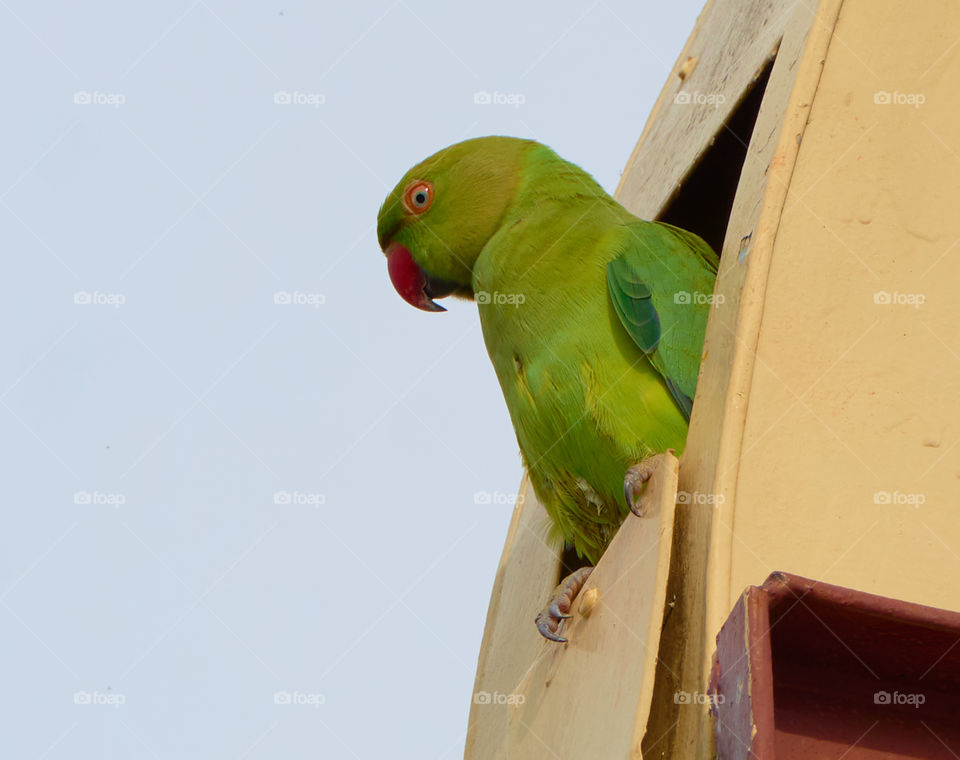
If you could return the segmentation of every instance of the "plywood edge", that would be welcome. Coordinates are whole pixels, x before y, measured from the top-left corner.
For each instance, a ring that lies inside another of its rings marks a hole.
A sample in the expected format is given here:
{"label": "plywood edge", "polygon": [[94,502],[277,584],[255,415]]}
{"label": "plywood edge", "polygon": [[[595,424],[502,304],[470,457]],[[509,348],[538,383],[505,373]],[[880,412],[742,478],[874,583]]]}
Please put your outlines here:
{"label": "plywood edge", "polygon": [[503,600],[503,590],[506,568],[515,546],[517,536],[521,529],[521,522],[524,518],[524,510],[534,510],[538,505],[528,504],[525,495],[530,487],[528,476],[524,472],[518,492],[522,496],[515,504],[491,591],[485,622],[474,685],[476,692],[481,685],[482,676],[490,655],[490,649],[486,645],[490,643],[497,620],[497,614]]}
{"label": "plywood edge", "polygon": [[678,74],[685,61],[690,57],[689,53],[704,24],[704,19],[710,15],[717,0],[709,0],[698,15],[694,28],[685,43],[672,68],[668,71],[666,80],[648,116],[640,135],[633,148],[622,172],[614,196],[619,197],[631,169],[635,165],[637,157],[648,136],[651,127],[655,122],[664,103],[673,94],[675,87],[673,80]]}
{"label": "plywood edge", "polygon": [[631,758],[642,759],[641,744],[647,728],[653,702],[656,671],[659,659],[659,645],[665,616],[667,612],[667,589],[669,577],[675,520],[679,469],[679,460],[671,455],[667,455],[660,469],[663,484],[658,492],[658,509],[660,513],[660,539],[654,584],[655,595],[652,604],[653,613],[649,622],[647,637],[648,646],[644,662],[631,747]]}
{"label": "plywood edge", "polygon": [[[718,288],[737,309],[724,320],[712,320],[708,328],[705,355],[701,371],[708,379],[704,386],[705,397],[714,394],[713,411],[694,421],[690,436],[703,436],[711,442],[703,447],[688,442],[688,448],[712,451],[694,475],[696,486],[717,495],[718,505],[710,517],[704,577],[705,583],[699,657],[688,649],[691,663],[697,663],[699,683],[709,683],[716,634],[729,613],[736,590],[731,588],[732,559],[736,537],[734,514],[741,453],[773,247],[793,173],[842,0],[823,0],[813,9],[800,5],[788,25],[767,91],[769,98],[779,86],[790,92],[781,115],[769,113],[765,103],[761,110],[741,178],[741,187],[759,187],[760,198],[749,192],[736,200],[724,246]],[[712,721],[703,707],[697,738],[692,735],[696,727],[688,722],[679,729],[681,741],[704,757],[713,752]],[[773,132],[765,119],[779,127]],[[710,430],[696,429],[699,422]],[[784,74],[777,67],[790,67]],[[772,151],[767,143],[776,140]]]}
{"label": "plywood edge", "polygon": [[[726,93],[729,99],[737,100],[733,82],[743,89],[775,52],[776,56],[750,143],[726,237],[716,291],[727,304],[711,313],[693,418],[679,477],[679,491],[711,496],[710,506],[684,505],[678,508],[670,587],[678,607],[667,623],[669,630],[661,657],[670,665],[660,669],[647,742],[657,742],[659,734],[674,734],[655,749],[669,757],[709,756],[712,747],[706,705],[678,711],[671,701],[676,689],[703,691],[709,678],[713,638],[729,609],[730,568],[723,561],[717,526],[726,523],[728,541],[734,541],[728,509],[733,502],[753,361],[769,261],[772,245],[796,155],[837,13],[841,0],[824,0],[814,7],[793,3],[713,3],[716,31],[720,46],[733,44],[725,35],[733,13],[750,20],[747,30],[739,29],[739,72],[727,72],[708,62],[701,72],[713,71],[716,81],[701,79],[688,85]],[[651,156],[654,146],[647,143],[645,151],[635,151],[629,170],[638,184],[643,176],[647,186],[634,185],[624,202],[632,203],[634,211],[662,208],[671,175]],[[663,129],[645,131],[644,143],[654,142],[682,169],[694,154],[692,150],[725,124],[728,113],[719,110],[700,120],[683,117],[687,132],[672,137],[685,143],[675,155]],[[694,46],[701,54],[724,57],[726,53]],[[656,115],[658,120],[677,122],[668,111]],[[749,233],[748,247],[741,258],[741,240]],[[673,80],[665,88],[669,94],[678,90]],[[717,589],[725,589],[720,603]]]}
{"label": "plywood edge", "polygon": [[[748,262],[740,284],[739,305],[734,329],[735,341],[725,398],[713,492],[724,494],[712,526],[707,570],[706,625],[708,631],[717,632],[726,617],[732,602],[731,575],[732,546],[735,540],[734,509],[736,498],[736,481],[762,318],[766,287],[775,240],[791,179],[802,144],[802,135],[808,120],[842,0],[820,0],[812,24],[801,19],[810,12],[803,5],[798,12],[795,27],[807,27],[806,40],[796,65],[798,70],[791,81],[791,89],[773,155],[764,166],[766,181],[760,210],[750,233]],[[731,267],[737,265],[743,231],[731,226],[723,248]],[[713,644],[708,637],[703,659],[704,677],[708,677]],[[747,161],[759,160],[754,152],[749,150]]]}
{"label": "plywood edge", "polygon": [[[670,72],[623,173],[615,195],[626,208],[644,218],[656,218],[675,195],[688,171],[697,164],[710,147],[714,138],[735,111],[743,96],[776,47],[782,27],[777,21],[792,4],[785,0],[714,0],[704,9],[674,68]],[[676,98],[682,93],[690,97],[682,104]],[[691,67],[683,67],[689,57],[697,63]],[[709,105],[700,101],[699,96],[708,97]],[[731,23],[731,17],[736,17],[744,23]],[[685,73],[683,79],[678,75],[682,66]]]}
{"label": "plywood edge", "polygon": [[564,757],[628,757],[643,727],[636,724],[648,714],[666,599],[678,468],[677,458],[666,453],[641,496],[643,517],[628,515],[572,607],[573,617],[565,621],[562,632],[569,642],[560,645],[542,640],[539,651],[513,692],[517,698],[509,709],[506,756],[531,760]]}
{"label": "plywood edge", "polygon": [[517,493],[521,494],[514,509],[491,592],[478,660],[464,752],[464,760],[486,760],[503,756],[507,714],[505,705],[483,702],[478,696],[495,692],[515,684],[529,662],[536,656],[540,640],[533,623],[536,600],[545,601],[553,587],[560,568],[560,555],[544,543],[548,532],[549,519],[541,504],[537,501],[528,477],[525,473]]}

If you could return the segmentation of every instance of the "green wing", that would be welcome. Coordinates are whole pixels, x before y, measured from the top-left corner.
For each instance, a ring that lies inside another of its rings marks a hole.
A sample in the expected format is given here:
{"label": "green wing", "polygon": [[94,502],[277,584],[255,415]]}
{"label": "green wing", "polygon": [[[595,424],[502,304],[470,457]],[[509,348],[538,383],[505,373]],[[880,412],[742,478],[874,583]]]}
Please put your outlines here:
{"label": "green wing", "polygon": [[641,221],[627,226],[620,253],[606,268],[608,289],[614,308],[625,330],[661,375],[682,412],[689,419],[695,392],[704,336],[718,262],[718,258],[707,243],[694,234],[663,223]]}

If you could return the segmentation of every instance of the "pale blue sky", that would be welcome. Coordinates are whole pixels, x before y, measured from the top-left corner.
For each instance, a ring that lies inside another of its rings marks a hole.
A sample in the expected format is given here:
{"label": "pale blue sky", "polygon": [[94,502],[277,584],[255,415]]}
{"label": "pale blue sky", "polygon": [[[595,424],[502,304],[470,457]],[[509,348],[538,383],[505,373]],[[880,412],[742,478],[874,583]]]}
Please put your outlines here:
{"label": "pale blue sky", "polygon": [[[375,237],[376,212],[384,196],[410,165],[460,138],[496,133],[539,138],[613,188],[702,3],[577,2],[452,4],[408,1],[347,4],[289,2],[47,3],[6,0],[0,6],[5,108],[0,156],[0,226],[5,254],[1,314],[8,342],[0,357],[0,437],[5,523],[0,540],[0,675],[0,756],[14,758],[455,758],[461,755],[488,598],[521,473],[517,447],[471,304],[454,302],[446,315],[417,312],[393,293]],[[480,91],[500,94],[488,105],[473,102]]]}

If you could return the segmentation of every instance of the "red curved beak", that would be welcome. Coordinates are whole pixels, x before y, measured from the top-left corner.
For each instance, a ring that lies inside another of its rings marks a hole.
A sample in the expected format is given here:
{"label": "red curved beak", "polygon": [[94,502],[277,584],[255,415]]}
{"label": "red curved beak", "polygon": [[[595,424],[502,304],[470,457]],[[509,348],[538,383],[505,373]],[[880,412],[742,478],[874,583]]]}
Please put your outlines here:
{"label": "red curved beak", "polygon": [[388,270],[391,281],[399,295],[408,303],[422,310],[435,312],[447,310],[436,302],[432,298],[447,295],[453,290],[444,287],[445,283],[429,277],[417,264],[408,250],[400,243],[392,243],[386,250]]}

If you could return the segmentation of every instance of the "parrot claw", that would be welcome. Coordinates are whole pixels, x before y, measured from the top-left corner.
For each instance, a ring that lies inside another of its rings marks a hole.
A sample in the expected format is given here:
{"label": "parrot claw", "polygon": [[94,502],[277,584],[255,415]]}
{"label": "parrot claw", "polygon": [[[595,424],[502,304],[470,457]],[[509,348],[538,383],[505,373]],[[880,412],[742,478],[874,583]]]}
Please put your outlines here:
{"label": "parrot claw", "polygon": [[[637,499],[642,486],[648,481],[659,466],[663,457],[662,453],[647,457],[639,463],[632,466],[627,470],[624,481],[624,493],[626,502],[631,512],[638,517],[643,517],[644,513],[642,502]],[[675,450],[670,449],[666,452],[673,455]]]}
{"label": "parrot claw", "polygon": [[537,619],[537,626],[538,630],[543,637],[549,640],[560,643],[566,643],[567,639],[550,629],[550,620],[549,622],[541,612]]}
{"label": "parrot claw", "polygon": [[564,643],[568,640],[557,632],[561,621],[573,617],[571,611],[572,603],[592,571],[594,567],[582,567],[562,580],[552,593],[547,605],[536,617],[536,626],[541,635],[548,640]]}

